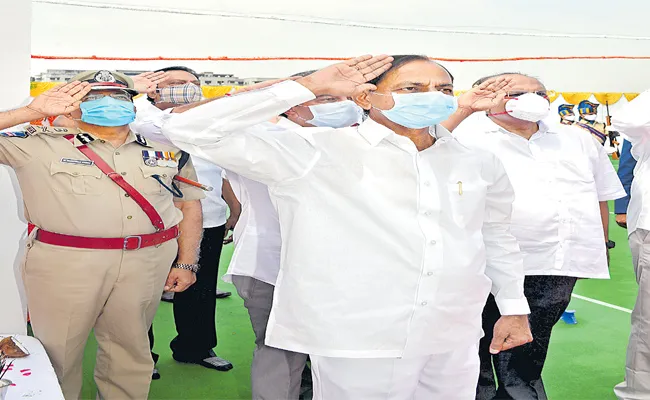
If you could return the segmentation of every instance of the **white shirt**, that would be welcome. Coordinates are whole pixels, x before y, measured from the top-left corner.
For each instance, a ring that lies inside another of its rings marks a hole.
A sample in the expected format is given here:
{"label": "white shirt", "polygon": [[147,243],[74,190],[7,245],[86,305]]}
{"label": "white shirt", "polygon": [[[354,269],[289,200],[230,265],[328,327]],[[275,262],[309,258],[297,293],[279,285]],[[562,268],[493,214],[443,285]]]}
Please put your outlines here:
{"label": "white shirt", "polygon": [[634,170],[634,178],[632,183],[627,214],[628,233],[632,234],[636,229],[650,230],[650,90],[641,94],[631,102],[622,107],[612,119],[612,129],[626,136],[632,145],[631,154],[638,161]]}
{"label": "white shirt", "polygon": [[369,119],[357,127],[339,129],[321,128],[270,131],[254,126],[315,97],[312,93],[296,82],[288,81],[260,90],[220,99],[169,119],[162,131],[179,147],[248,178],[266,184],[279,215],[283,243],[280,269],[266,339],[267,345],[303,353],[334,357],[386,358],[439,353],[475,344],[481,336],[481,314],[491,288],[503,315],[529,313],[523,290],[523,260],[509,228],[513,191],[501,163],[490,153],[471,150],[457,142],[443,127],[433,127],[439,140],[431,147],[419,153],[410,140]]}
{"label": "white shirt", "polygon": [[475,122],[466,130],[462,123],[453,133],[464,145],[489,150],[501,159],[515,191],[512,219],[512,232],[517,239],[524,258],[524,270],[527,275],[557,275],[584,278],[609,278],[605,243],[599,202],[621,198],[626,194],[604,148],[594,138],[575,127],[540,122],[540,129],[529,140],[501,128],[483,114],[479,124]]}
{"label": "white shirt", "polygon": [[235,195],[241,204],[241,214],[233,232],[234,251],[227,272],[222,279],[227,282],[232,282],[232,275],[251,277],[272,285],[276,284],[280,266],[281,245],[282,245],[278,215],[272,203],[267,186],[261,183],[249,179],[227,170],[226,174]]}
{"label": "white shirt", "polygon": [[[233,232],[234,251],[227,272],[222,279],[227,282],[232,282],[232,275],[247,276],[275,286],[280,269],[281,253],[281,239],[279,218],[266,185],[241,176],[231,171],[226,171],[226,176],[230,183],[234,193],[241,205],[241,213]],[[259,126],[272,131],[279,128],[290,129],[300,128],[300,125],[294,123],[285,118],[281,118],[276,124],[266,123]]]}
{"label": "white shirt", "polygon": [[[211,228],[225,225],[227,218],[227,205],[222,197],[222,169],[213,163],[195,157],[191,157],[196,171],[199,182],[204,185],[211,186],[214,190],[205,192],[206,197],[201,200],[203,219],[203,228]],[[136,118],[134,122],[129,125],[133,132],[144,136],[152,140],[163,143],[170,144],[172,143],[162,134],[161,129],[164,119],[170,117],[172,109],[161,110],[149,102],[146,96],[142,96],[134,101],[136,108]]]}

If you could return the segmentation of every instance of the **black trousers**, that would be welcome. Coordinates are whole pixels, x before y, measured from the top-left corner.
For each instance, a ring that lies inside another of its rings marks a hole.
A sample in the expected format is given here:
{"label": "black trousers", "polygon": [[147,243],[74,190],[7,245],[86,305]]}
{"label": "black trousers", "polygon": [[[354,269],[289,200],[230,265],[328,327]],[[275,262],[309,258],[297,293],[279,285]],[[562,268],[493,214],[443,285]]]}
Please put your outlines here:
{"label": "black trousers", "polygon": [[523,400],[546,400],[547,398],[541,376],[549,345],[553,326],[558,322],[569,303],[577,278],[561,276],[526,276],[524,289],[531,311],[529,320],[534,342],[494,355],[490,354],[489,347],[493,337],[494,326],[500,316],[494,297],[490,294],[483,312],[483,329],[486,335],[480,340],[479,351],[481,366],[476,398],[478,400],[508,399]]}
{"label": "black trousers", "polygon": [[156,364],[159,358],[158,354],[153,352],[154,342],[153,324],[149,329],[148,334],[150,345],[151,354],[154,364]]}
{"label": "black trousers", "polygon": [[217,227],[204,229],[200,247],[199,270],[195,284],[183,292],[174,294],[173,311],[177,335],[172,341],[170,345],[176,359],[183,360],[200,360],[210,356],[210,351],[217,345],[216,322],[216,289],[218,277],[218,270],[225,231],[225,225]]}
{"label": "black trousers", "polygon": [[[217,227],[204,229],[200,247],[199,270],[197,274],[197,281],[186,291],[174,294],[173,311],[177,335],[170,344],[175,358],[184,361],[197,361],[209,357],[209,352],[217,345],[216,326],[216,289],[218,277],[218,270],[225,231],[225,225]],[[149,330],[150,349],[153,349],[154,343],[153,325]],[[152,351],[152,357],[155,364],[159,356]]]}

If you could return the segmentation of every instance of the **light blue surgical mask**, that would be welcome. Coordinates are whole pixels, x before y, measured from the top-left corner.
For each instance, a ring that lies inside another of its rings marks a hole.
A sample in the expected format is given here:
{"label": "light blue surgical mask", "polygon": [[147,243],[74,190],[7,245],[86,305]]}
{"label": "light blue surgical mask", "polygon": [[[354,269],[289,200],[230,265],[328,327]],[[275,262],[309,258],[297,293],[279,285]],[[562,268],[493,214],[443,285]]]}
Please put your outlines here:
{"label": "light blue surgical mask", "polygon": [[135,120],[135,108],[132,102],[121,100],[117,100],[109,96],[105,96],[100,99],[83,102],[80,106],[82,113],[81,121],[93,125],[110,127],[123,126],[127,125]]}
{"label": "light blue surgical mask", "polygon": [[323,127],[340,128],[347,127],[358,124],[362,121],[363,113],[362,109],[352,101],[348,100],[341,101],[308,106],[313,115],[313,119],[306,121],[308,123],[317,127]]}
{"label": "light blue surgical mask", "polygon": [[[433,91],[429,92],[401,94],[392,93],[395,105],[389,110],[378,110],[391,121],[408,128],[419,129],[439,124],[449,118],[457,109],[457,103],[456,98],[438,91]],[[380,95],[387,95],[380,93],[373,93]]]}

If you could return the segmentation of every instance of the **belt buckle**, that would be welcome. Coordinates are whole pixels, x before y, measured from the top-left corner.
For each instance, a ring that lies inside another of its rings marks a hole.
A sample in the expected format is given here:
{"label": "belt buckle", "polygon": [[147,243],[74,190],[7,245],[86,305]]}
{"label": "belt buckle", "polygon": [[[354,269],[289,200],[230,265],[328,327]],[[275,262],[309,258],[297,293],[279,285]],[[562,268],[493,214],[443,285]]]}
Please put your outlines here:
{"label": "belt buckle", "polygon": [[[138,235],[131,235],[133,236],[128,236],[124,238],[124,241],[123,250],[137,250],[141,248],[142,242],[142,237]],[[129,248],[129,239],[137,239],[137,247],[133,248]]]}

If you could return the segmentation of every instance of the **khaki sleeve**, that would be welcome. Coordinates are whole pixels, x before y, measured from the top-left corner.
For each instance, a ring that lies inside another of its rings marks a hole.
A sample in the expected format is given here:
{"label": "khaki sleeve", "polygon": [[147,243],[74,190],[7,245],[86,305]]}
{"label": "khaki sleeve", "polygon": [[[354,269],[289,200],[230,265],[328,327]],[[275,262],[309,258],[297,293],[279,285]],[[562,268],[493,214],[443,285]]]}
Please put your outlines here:
{"label": "khaki sleeve", "polygon": [[[204,191],[201,189],[185,183],[181,182],[176,183],[183,194],[183,198],[174,198],[175,201],[185,201],[200,200],[206,198]],[[195,170],[194,166],[190,157],[187,162],[179,172],[177,175],[186,178],[195,182],[198,182],[197,174]]]}
{"label": "khaki sleeve", "polygon": [[7,165],[13,168],[18,168],[28,163],[32,159],[28,152],[29,144],[34,141],[34,138],[28,137],[24,138],[18,137],[7,137],[2,135],[9,134],[0,132],[0,164]]}

